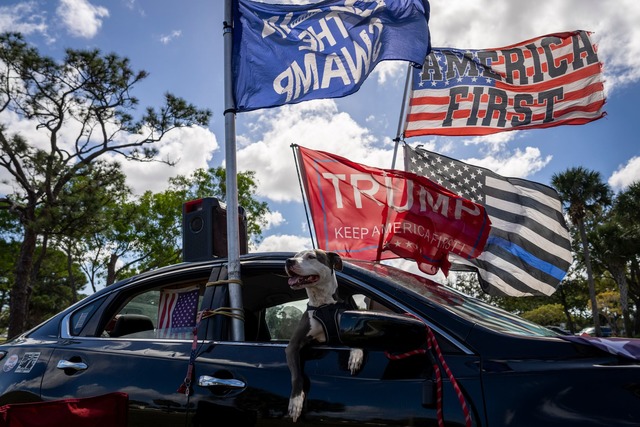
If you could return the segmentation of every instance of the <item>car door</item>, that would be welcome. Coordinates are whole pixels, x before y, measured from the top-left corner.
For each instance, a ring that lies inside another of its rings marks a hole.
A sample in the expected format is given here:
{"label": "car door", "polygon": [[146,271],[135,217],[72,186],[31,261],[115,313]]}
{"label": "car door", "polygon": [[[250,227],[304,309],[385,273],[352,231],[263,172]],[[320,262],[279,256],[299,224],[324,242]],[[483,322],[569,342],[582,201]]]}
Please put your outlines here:
{"label": "car door", "polygon": [[[300,316],[305,307],[304,294],[292,292],[282,274],[282,266],[248,265],[244,263],[242,270],[245,307],[245,342],[223,340],[214,342],[198,355],[196,363],[196,379],[192,425],[199,426],[209,425],[211,419],[237,420],[233,424],[252,426],[270,426],[292,421],[288,416],[288,403],[291,386],[289,369],[286,362],[285,349],[296,311]],[[382,351],[367,351],[361,371],[352,376],[347,366],[350,348],[343,346],[316,345],[304,352],[306,402],[302,415],[295,425],[334,425],[347,426],[372,425],[436,425],[436,399],[432,365],[423,353],[400,360],[392,360]],[[451,404],[444,409],[449,425],[464,425],[464,418],[452,389],[447,386],[444,396]],[[464,376],[479,377],[471,356],[463,355],[451,358],[456,370]],[[464,386],[480,389],[479,382],[467,381]],[[249,326],[258,317],[262,326]],[[273,325],[274,312],[280,321],[277,325]],[[268,331],[260,332],[266,324]]]}
{"label": "car door", "polygon": [[[53,351],[42,381],[41,395],[44,400],[58,399],[68,397],[90,397],[118,391],[126,393],[129,398],[128,420],[130,426],[169,426],[184,425],[190,405],[189,396],[178,391],[186,376],[192,347],[193,328],[177,322],[185,317],[193,318],[197,310],[211,305],[213,292],[205,286],[208,280],[219,278],[225,272],[217,266],[209,275],[207,271],[191,273],[177,272],[137,283],[109,295],[104,309],[91,319],[87,319],[81,315],[81,309],[64,320],[69,331],[63,334],[62,344]],[[171,324],[162,322],[163,311],[168,307],[173,310]],[[175,304],[163,304],[175,296]],[[199,329],[205,335],[207,321]],[[95,330],[86,332],[91,325],[95,325]],[[86,322],[87,326],[78,328],[78,324]]]}

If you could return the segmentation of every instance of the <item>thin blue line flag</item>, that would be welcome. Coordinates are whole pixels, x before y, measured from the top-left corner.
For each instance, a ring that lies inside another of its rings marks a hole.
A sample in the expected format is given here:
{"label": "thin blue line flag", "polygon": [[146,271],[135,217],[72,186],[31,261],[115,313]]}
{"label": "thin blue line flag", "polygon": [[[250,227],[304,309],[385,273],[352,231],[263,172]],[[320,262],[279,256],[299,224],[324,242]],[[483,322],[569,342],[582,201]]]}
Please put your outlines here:
{"label": "thin blue line flag", "polygon": [[482,289],[492,295],[524,296],[553,294],[566,274],[573,260],[570,234],[564,219],[559,195],[554,189],[542,184],[518,178],[503,177],[487,169],[475,166],[426,150],[405,145],[405,169],[434,181],[451,191],[485,207],[492,224],[491,231],[482,254],[473,260],[457,259],[458,264],[452,265],[451,270],[477,271]]}
{"label": "thin blue line flag", "polygon": [[326,0],[312,4],[301,5],[260,3],[248,0],[238,0],[234,11],[233,50],[232,62],[236,111],[241,112],[315,99],[342,97],[356,92],[379,61],[398,60],[409,61],[420,67],[430,50],[430,39],[428,26],[429,4],[427,0]]}

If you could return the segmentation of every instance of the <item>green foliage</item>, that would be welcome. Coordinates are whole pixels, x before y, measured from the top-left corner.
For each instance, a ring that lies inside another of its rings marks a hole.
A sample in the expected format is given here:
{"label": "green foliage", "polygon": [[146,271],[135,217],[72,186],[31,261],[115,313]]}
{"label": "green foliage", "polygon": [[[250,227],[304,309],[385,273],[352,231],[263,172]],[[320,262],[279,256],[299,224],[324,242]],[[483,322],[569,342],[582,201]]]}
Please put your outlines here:
{"label": "green foliage", "polygon": [[[33,289],[29,305],[29,316],[27,320],[27,328],[35,326],[73,303],[77,297],[69,283],[73,281],[81,288],[85,286],[87,280],[78,264],[73,264],[71,270],[73,275],[69,274],[68,258],[63,252],[56,250],[49,250],[44,258],[37,275],[32,283]],[[19,242],[13,241],[0,240],[0,330],[5,331],[8,326],[9,291],[12,287],[16,260],[19,254],[20,248]]]}
{"label": "green foliage", "polygon": [[71,273],[69,273],[68,257],[64,252],[56,250],[49,250],[39,270],[34,283],[33,294],[30,300],[28,323],[28,327],[33,327],[66,308],[78,299],[82,298],[86,295],[77,296],[75,287],[83,288],[87,281],[85,276],[78,265],[74,263],[71,268]]}
{"label": "green foliage", "polygon": [[9,292],[13,283],[12,277],[13,278],[15,267],[15,261],[18,257],[20,246],[18,242],[9,240],[0,239],[0,308],[4,309],[8,302]]}
{"label": "green foliage", "polygon": [[[226,200],[226,169],[217,166],[217,168],[201,169],[196,170],[189,176],[180,176],[170,179],[171,189],[184,192],[187,201],[207,197],[215,197],[222,201]],[[247,232],[254,241],[258,241],[261,237],[262,227],[266,225],[265,215],[269,212],[267,203],[256,199],[257,184],[254,171],[247,171],[238,173],[236,177],[238,190],[238,204],[245,209],[247,216]]]}
{"label": "green foliage", "polygon": [[589,214],[597,216],[601,214],[606,207],[610,205],[612,197],[612,192],[608,185],[602,181],[601,174],[596,171],[592,171],[582,167],[575,167],[552,176],[552,185],[556,188],[572,222],[576,224],[584,220]]}
{"label": "green foliage", "polygon": [[[225,175],[223,168],[196,169],[189,177],[180,175],[169,180],[169,189],[158,193],[147,191],[141,197],[115,201],[103,204],[103,211],[109,228],[97,230],[82,239],[83,267],[94,290],[102,283],[108,285],[130,275],[182,261],[182,206],[186,201],[206,197],[216,197],[225,201],[224,183]],[[255,194],[257,187],[253,172],[238,173],[239,204],[247,211],[247,228],[249,237],[256,241],[260,238],[265,215],[269,212],[267,204],[256,199]]]}
{"label": "green foliage", "polygon": [[[107,192],[99,190],[115,176],[120,189],[126,193],[117,177],[121,174],[118,166],[112,161],[113,155],[140,161],[156,160],[157,149],[154,144],[176,128],[195,125],[206,126],[211,116],[210,110],[200,109],[171,94],[165,94],[165,104],[159,108],[148,107],[136,120],[134,112],[139,100],[132,95],[134,86],[148,76],[146,72],[133,70],[128,59],[114,54],[103,54],[97,50],[67,50],[61,63],[42,55],[26,43],[19,33],[3,33],[0,39],[0,113],[11,114],[24,123],[31,123],[35,131],[29,135],[33,141],[0,122],[0,166],[11,179],[8,183],[15,192],[0,198],[0,210],[5,210],[15,217],[20,229],[17,233],[23,240],[12,287],[9,334],[14,335],[24,330],[28,319],[31,283],[45,257],[50,239],[67,248],[67,257],[74,257],[73,244],[103,224]],[[41,242],[40,253],[36,258],[37,242]]]}
{"label": "green foliage", "polygon": [[526,319],[542,325],[556,325],[566,321],[562,304],[546,304],[522,313],[522,317]]}

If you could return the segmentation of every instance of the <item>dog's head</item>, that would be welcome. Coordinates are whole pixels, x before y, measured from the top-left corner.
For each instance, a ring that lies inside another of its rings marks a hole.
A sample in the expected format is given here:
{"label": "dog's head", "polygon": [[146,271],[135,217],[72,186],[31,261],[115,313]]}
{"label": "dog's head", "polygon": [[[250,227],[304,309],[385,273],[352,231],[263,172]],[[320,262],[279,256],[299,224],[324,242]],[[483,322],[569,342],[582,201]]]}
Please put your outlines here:
{"label": "dog's head", "polygon": [[318,285],[324,283],[328,285],[335,285],[334,274],[334,270],[342,270],[342,260],[338,254],[333,252],[326,252],[319,249],[313,250],[305,250],[298,253],[293,257],[286,260],[285,269],[289,278],[288,284],[294,289],[306,288]]}

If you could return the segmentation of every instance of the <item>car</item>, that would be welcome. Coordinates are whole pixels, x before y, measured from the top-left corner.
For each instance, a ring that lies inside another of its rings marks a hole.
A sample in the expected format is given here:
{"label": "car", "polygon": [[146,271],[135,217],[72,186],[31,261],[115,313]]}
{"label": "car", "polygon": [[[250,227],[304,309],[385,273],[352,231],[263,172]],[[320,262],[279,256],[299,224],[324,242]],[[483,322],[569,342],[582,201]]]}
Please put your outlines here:
{"label": "car", "polygon": [[556,332],[561,335],[569,335],[572,333],[560,326],[554,325],[548,325],[545,327],[552,330],[555,332]]}
{"label": "car", "polygon": [[[352,306],[342,314],[339,327],[340,345],[312,345],[304,353],[306,403],[296,426],[368,426],[372,425],[435,426],[440,415],[446,426],[464,426],[466,413],[472,426],[501,427],[631,426],[640,424],[640,363],[579,342],[573,342],[552,331],[418,275],[382,263],[344,259],[343,271],[337,271],[339,297]],[[291,383],[284,349],[306,305],[306,292],[289,288],[283,265],[291,253],[249,253],[240,258],[242,310],[230,307],[226,258],[216,258],[200,262],[187,262],[147,272],[99,290],[40,325],[0,346],[0,405],[91,398],[118,393],[127,395],[128,426],[224,425],[269,426],[293,424],[287,413]],[[351,346],[365,349],[363,368],[353,376],[346,365]],[[601,405],[603,392],[607,397],[607,405]]]}
{"label": "car", "polygon": [[[581,335],[596,336],[595,327],[593,326],[589,326],[591,327],[586,327],[579,331],[576,335]],[[611,337],[612,335],[612,330],[610,327],[606,326],[601,326],[600,328],[602,337]]]}

